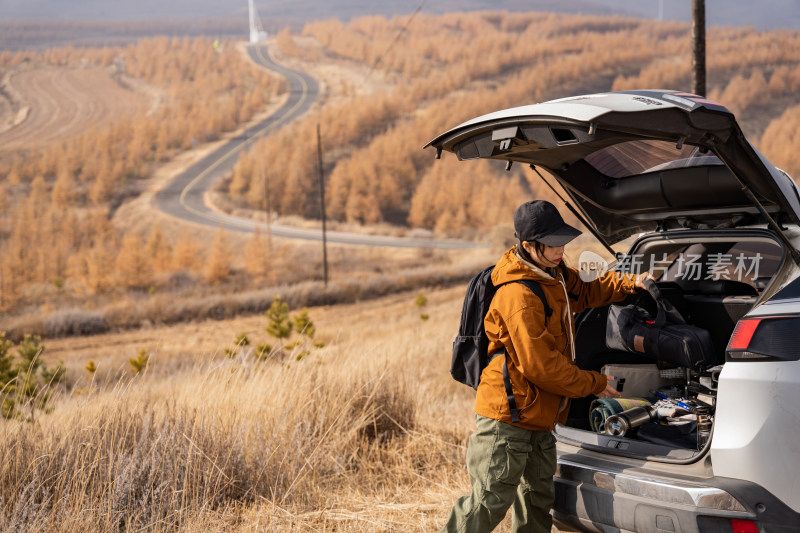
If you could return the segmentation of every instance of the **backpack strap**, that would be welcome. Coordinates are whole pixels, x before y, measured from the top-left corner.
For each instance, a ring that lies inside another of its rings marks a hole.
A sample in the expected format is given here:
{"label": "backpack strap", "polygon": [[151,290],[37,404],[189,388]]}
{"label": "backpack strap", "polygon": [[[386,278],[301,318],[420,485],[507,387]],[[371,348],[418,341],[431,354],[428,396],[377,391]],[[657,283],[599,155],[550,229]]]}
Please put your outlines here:
{"label": "backpack strap", "polygon": [[545,314],[545,325],[547,325],[548,320],[553,312],[548,303],[542,288],[540,284],[537,281],[528,279],[523,279],[521,280],[516,280],[516,282],[524,285],[535,294],[539,297],[543,305]]}
{"label": "backpack strap", "polygon": [[512,422],[519,423],[519,411],[517,408],[515,397],[514,397],[507,365],[507,353],[504,347],[490,356],[490,361],[497,357],[502,355],[504,358],[502,368],[504,385],[510,410]]}
{"label": "backpack strap", "polygon": [[507,355],[503,349],[505,357],[503,363],[503,377],[505,389],[509,405],[512,422],[519,422],[519,411],[518,411],[508,371],[507,360]]}
{"label": "backpack strap", "polygon": [[[503,364],[503,378],[505,390],[507,396],[512,422],[519,423],[519,411],[517,407],[508,371],[507,360],[507,352],[504,347],[490,355],[489,361],[501,355],[504,357]],[[543,304],[545,313],[545,325],[552,314],[552,310],[549,305],[540,284],[534,280],[525,279],[516,281],[523,284],[539,297]]]}

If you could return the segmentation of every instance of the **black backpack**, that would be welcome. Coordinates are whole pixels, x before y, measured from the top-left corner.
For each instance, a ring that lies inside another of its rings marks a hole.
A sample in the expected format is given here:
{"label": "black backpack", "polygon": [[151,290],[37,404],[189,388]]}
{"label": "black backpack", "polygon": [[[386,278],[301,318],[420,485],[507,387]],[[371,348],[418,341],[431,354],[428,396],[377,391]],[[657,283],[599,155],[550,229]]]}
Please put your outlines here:
{"label": "black backpack", "polygon": [[[454,341],[450,372],[455,380],[477,389],[482,371],[495,357],[506,354],[505,347],[490,355],[488,351],[489,341],[484,329],[484,320],[497,289],[504,284],[496,286],[491,282],[491,276],[494,266],[489,266],[471,279],[468,286],[463,305],[460,325],[457,337]],[[513,422],[518,422],[519,418],[505,359],[503,365],[503,377]],[[523,284],[538,296],[543,303],[546,322],[552,313],[542,289],[538,282],[531,280],[516,280]]]}

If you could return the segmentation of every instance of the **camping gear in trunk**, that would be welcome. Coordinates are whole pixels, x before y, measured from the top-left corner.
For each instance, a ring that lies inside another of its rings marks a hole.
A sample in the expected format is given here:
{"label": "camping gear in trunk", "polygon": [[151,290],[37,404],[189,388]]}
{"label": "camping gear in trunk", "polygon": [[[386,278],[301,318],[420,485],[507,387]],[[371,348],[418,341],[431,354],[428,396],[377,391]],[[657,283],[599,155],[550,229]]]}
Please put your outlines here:
{"label": "camping gear in trunk", "polygon": [[713,366],[715,359],[711,338],[707,330],[686,324],[684,319],[674,306],[661,295],[655,283],[651,280],[645,280],[645,287],[657,304],[657,315],[654,317],[644,309],[634,304],[625,306],[613,305],[609,307],[606,335],[606,343],[609,348],[634,353],[639,353],[658,361],[662,361],[697,370]]}

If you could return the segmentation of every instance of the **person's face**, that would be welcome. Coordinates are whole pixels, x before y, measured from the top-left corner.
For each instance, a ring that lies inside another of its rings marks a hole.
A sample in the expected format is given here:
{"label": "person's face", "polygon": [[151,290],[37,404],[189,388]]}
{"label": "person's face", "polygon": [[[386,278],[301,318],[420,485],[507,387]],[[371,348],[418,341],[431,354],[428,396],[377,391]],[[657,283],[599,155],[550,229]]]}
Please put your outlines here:
{"label": "person's face", "polygon": [[557,266],[562,260],[565,246],[555,247],[544,245],[541,253],[537,253],[536,247],[531,243],[524,241],[523,245],[535,262],[541,265],[549,268]]}

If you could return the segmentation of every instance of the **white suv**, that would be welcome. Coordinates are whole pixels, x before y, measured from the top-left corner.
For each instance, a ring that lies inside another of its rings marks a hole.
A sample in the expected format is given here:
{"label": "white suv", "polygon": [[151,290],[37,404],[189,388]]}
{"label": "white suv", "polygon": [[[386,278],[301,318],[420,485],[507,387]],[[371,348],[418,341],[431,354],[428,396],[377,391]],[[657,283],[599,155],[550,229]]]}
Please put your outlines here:
{"label": "white suv", "polygon": [[[591,399],[573,401],[567,425],[557,425],[558,459],[554,516],[559,525],[595,532],[739,533],[800,531],[800,275],[800,192],[791,177],[772,165],[746,140],[732,113],[720,104],[694,95],[672,91],[643,90],[586,95],[499,111],[469,121],[442,134],[429,143],[438,151],[453,151],[460,160],[488,158],[528,165],[555,190],[590,231],[608,247],[630,237],[634,243],[615,269],[655,273],[662,294],[692,324],[708,331],[712,343],[703,366],[685,369],[646,354],[611,350],[605,345],[608,308],[589,310],[577,316],[576,365],[589,369],[641,370],[657,380],[635,395],[677,403],[685,409],[662,419],[653,417],[623,435],[590,424]],[[697,437],[697,425],[690,422],[697,411],[712,422],[711,438]],[[653,309],[653,302],[639,294],[623,303]]]}

